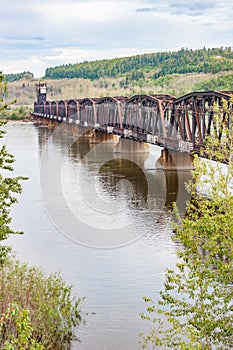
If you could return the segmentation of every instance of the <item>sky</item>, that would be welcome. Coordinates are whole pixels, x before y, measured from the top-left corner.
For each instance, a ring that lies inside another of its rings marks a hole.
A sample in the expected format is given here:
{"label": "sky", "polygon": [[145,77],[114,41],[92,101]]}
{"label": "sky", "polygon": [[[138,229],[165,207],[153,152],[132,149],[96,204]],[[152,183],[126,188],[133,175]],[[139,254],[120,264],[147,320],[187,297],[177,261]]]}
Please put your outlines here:
{"label": "sky", "polygon": [[145,53],[165,51],[176,51],[182,48],[192,49],[233,46],[233,0],[227,0],[145,0],[8,0],[0,0],[0,70],[4,73],[16,73],[24,71],[31,71],[35,77],[43,77],[46,68],[64,64],[135,55]]}

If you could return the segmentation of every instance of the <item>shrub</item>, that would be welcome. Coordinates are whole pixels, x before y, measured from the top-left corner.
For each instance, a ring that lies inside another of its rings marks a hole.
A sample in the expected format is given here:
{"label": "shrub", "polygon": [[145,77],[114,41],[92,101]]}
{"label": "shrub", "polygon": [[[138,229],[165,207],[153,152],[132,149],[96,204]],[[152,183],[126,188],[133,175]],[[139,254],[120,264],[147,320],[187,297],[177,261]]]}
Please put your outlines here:
{"label": "shrub", "polygon": [[[81,313],[80,309],[81,299],[73,295],[71,286],[67,286],[59,274],[55,273],[48,276],[43,273],[41,269],[34,267],[30,267],[26,264],[18,261],[14,258],[8,258],[0,270],[0,349],[33,349],[59,350],[70,349],[73,338],[74,328],[81,323]],[[4,347],[8,345],[18,344],[21,339],[21,343],[19,347]],[[21,330],[21,338],[20,334],[19,330]]]}

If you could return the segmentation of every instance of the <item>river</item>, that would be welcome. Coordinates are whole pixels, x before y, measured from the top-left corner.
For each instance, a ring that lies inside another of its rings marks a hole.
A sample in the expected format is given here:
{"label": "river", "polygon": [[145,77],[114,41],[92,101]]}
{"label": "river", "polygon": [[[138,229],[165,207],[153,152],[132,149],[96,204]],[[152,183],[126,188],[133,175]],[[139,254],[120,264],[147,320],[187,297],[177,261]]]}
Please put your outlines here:
{"label": "river", "polygon": [[148,333],[148,324],[141,320],[139,314],[147,309],[142,296],[152,297],[156,301],[163,286],[165,267],[173,267],[176,261],[176,245],[170,238],[172,231],[168,220],[168,210],[172,201],[177,201],[182,214],[187,195],[184,189],[184,182],[190,178],[190,171],[184,168],[177,172],[172,169],[163,171],[161,167],[161,155],[162,149],[156,146],[150,146],[150,154],[128,154],[114,153],[114,144],[102,142],[96,144],[90,143],[88,137],[78,137],[59,129],[51,130],[45,127],[39,127],[31,123],[8,123],[5,127],[7,134],[2,141],[7,145],[8,149],[16,158],[14,174],[28,176],[28,180],[23,182],[23,192],[19,197],[19,202],[12,210],[12,228],[24,231],[24,235],[16,235],[9,238],[8,242],[21,260],[42,267],[47,273],[59,271],[68,284],[72,284],[75,292],[80,296],[85,298],[82,309],[84,318],[86,322],[77,329],[77,335],[81,342],[73,342],[73,349],[88,350],[131,350],[140,349],[138,332]]}

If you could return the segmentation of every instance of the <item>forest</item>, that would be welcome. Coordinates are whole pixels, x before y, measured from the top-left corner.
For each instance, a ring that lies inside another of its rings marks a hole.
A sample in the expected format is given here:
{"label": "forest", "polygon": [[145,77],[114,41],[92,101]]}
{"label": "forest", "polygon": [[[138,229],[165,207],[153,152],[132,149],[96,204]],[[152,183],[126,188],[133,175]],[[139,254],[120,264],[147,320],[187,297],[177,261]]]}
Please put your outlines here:
{"label": "forest", "polygon": [[93,80],[107,77],[112,78],[128,73],[128,80],[138,80],[145,77],[145,74],[149,72],[152,68],[155,72],[152,77],[155,79],[170,74],[204,73],[210,73],[214,74],[221,71],[230,71],[233,67],[233,52],[231,47],[221,48],[213,48],[194,50],[182,49],[176,52],[160,52],[106,60],[99,60],[95,61],[64,65],[46,69],[45,74],[45,78],[53,79],[70,78],[81,78]]}
{"label": "forest", "polygon": [[34,77],[33,73],[32,73],[28,71],[25,71],[21,73],[17,73],[5,74],[5,81],[8,82],[12,82],[23,79],[29,80],[34,78]]}

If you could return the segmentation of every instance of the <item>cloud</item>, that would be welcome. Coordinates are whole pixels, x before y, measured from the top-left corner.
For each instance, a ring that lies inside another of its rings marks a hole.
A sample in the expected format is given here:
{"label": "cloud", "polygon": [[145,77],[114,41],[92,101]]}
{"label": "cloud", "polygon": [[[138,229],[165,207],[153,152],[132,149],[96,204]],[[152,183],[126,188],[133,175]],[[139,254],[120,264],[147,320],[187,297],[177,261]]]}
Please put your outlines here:
{"label": "cloud", "polygon": [[206,10],[211,8],[211,9],[216,7],[216,5],[212,2],[208,2],[204,1],[206,2],[189,2],[175,3],[171,3],[170,6],[172,8],[185,8],[191,11],[202,10]]}
{"label": "cloud", "polygon": [[134,11],[139,12],[155,12],[158,10],[154,7],[144,7],[142,8],[138,8]]}
{"label": "cloud", "polygon": [[171,3],[169,6],[171,10],[172,8],[172,13],[176,14],[177,15],[198,16],[201,16],[206,14],[210,10],[215,9],[217,5],[212,2],[208,2],[204,1],[206,2],[195,2],[175,3]]}
{"label": "cloud", "polygon": [[33,37],[11,36],[7,37],[3,38],[5,39],[0,39],[0,44],[2,49],[13,49],[26,47],[27,49],[37,47],[41,47],[41,45],[44,40],[43,38]]}
{"label": "cloud", "polygon": [[231,0],[196,1],[192,2],[185,0],[53,0],[42,0],[38,3],[27,0],[12,0],[1,9],[0,18],[0,69],[4,68],[5,72],[28,70],[28,66],[37,75],[43,75],[46,67],[62,64],[80,62],[88,60],[118,57],[122,55],[131,55],[148,52],[179,50],[182,47],[194,48],[220,46],[229,46],[232,41],[233,24],[232,20],[233,14],[233,4]]}
{"label": "cloud", "polygon": [[[136,9],[135,11],[138,12],[170,12],[171,15],[179,15],[196,16],[200,16],[206,13],[206,11],[210,10],[211,9],[215,9],[217,5],[212,2],[195,2],[179,1],[181,2],[164,1],[163,4],[161,2],[157,1],[156,6],[148,7],[141,7]],[[148,2],[154,5],[155,1],[152,0]]]}

